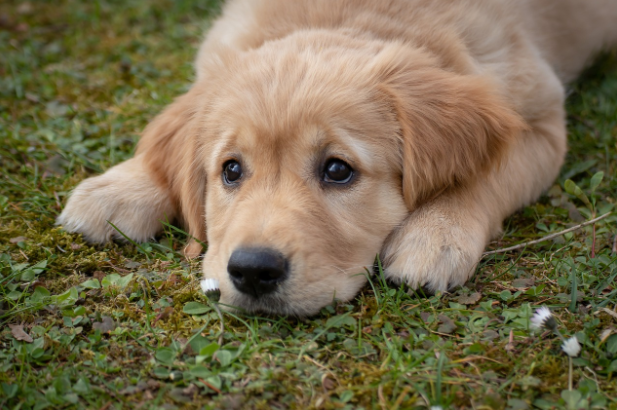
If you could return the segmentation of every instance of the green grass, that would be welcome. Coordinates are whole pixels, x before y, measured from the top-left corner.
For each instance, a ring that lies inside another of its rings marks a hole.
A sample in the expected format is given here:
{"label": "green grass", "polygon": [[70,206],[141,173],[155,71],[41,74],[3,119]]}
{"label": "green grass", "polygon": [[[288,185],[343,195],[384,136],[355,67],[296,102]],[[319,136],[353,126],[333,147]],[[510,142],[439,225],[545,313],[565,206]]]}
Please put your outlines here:
{"label": "green grass", "polygon": [[[455,293],[426,297],[384,284],[377,276],[353,302],[329,306],[311,320],[224,314],[224,333],[214,305],[199,290],[199,264],[186,262],[180,254],[185,237],[169,228],[156,244],[92,246],[53,225],[70,191],[79,181],[130,157],[139,132],[151,118],[191,84],[191,65],[204,28],[217,12],[218,1],[65,0],[25,2],[8,0],[0,10],[0,408],[238,408],[410,409],[440,404],[445,408],[491,409],[560,408],[617,408],[617,333],[601,333],[617,327],[617,320],[603,309],[613,310],[617,301],[617,255],[611,251],[617,227],[617,215],[596,224],[595,255],[592,259],[592,227],[516,252],[484,258],[470,284]],[[528,241],[590,219],[593,213],[581,200],[563,189],[569,178],[590,198],[597,216],[615,209],[617,186],[617,57],[605,56],[573,88],[568,103],[571,150],[561,176],[549,193],[505,222],[505,233],[491,248]],[[551,306],[565,335],[576,335],[583,346],[581,356],[574,360],[574,393],[567,392],[568,358],[560,351],[560,340],[553,335],[530,332],[529,318],[536,306]],[[592,196],[590,184],[597,171],[605,176]]]}

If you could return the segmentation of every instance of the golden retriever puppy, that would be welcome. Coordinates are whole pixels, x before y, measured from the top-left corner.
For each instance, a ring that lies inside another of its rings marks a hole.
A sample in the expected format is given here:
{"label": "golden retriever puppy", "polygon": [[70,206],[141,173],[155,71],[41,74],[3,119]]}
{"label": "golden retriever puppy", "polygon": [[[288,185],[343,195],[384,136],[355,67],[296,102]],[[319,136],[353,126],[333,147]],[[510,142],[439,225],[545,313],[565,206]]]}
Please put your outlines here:
{"label": "golden retriever puppy", "polygon": [[[146,128],[133,158],[79,184],[57,221],[67,230],[81,233],[92,243],[122,238],[109,221],[134,241],[146,241],[162,230],[160,221],[175,218],[194,238],[209,243],[203,263],[204,276],[220,281],[221,302],[248,310],[297,315],[311,315],[334,299],[349,300],[367,282],[363,272],[372,267],[377,253],[383,260],[387,277],[396,282],[442,291],[465,282],[471,276],[487,242],[499,232],[503,218],[537,198],[556,178],[566,151],[563,84],[573,79],[599,50],[617,42],[617,0],[231,0],[205,40],[196,59],[197,78],[190,91],[176,100]],[[202,249],[194,240],[185,250],[195,257]]]}

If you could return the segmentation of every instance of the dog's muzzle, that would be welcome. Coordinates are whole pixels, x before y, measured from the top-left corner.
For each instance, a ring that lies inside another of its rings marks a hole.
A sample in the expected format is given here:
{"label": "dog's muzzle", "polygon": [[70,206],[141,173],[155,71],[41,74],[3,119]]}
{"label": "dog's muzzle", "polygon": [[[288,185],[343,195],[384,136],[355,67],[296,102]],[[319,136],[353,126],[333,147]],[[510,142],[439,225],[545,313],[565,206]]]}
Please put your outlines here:
{"label": "dog's muzzle", "polygon": [[227,269],[233,284],[239,291],[255,298],[274,292],[288,277],[289,265],[288,260],[279,252],[269,248],[239,248],[234,251],[229,260]]}

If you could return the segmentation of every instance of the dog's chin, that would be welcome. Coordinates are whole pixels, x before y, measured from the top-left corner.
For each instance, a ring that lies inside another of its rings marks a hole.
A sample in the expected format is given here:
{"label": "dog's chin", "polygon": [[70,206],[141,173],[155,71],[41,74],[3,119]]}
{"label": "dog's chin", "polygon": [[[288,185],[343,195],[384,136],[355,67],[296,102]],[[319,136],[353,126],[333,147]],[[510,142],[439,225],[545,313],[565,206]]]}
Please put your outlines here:
{"label": "dog's chin", "polygon": [[299,304],[287,298],[278,292],[266,295],[262,295],[258,298],[235,291],[231,294],[221,295],[220,304],[225,310],[249,313],[254,313],[270,315],[280,315],[294,317],[305,317],[317,314],[323,306],[313,304],[309,305],[305,304]]}
{"label": "dog's chin", "polygon": [[223,284],[219,304],[226,310],[231,311],[303,318],[318,314],[322,308],[333,303],[349,301],[354,298],[366,282],[363,277],[350,282],[325,284],[319,287],[309,283],[301,285],[297,283],[292,286],[283,286],[271,293],[259,295],[258,297],[240,292],[231,285]]}

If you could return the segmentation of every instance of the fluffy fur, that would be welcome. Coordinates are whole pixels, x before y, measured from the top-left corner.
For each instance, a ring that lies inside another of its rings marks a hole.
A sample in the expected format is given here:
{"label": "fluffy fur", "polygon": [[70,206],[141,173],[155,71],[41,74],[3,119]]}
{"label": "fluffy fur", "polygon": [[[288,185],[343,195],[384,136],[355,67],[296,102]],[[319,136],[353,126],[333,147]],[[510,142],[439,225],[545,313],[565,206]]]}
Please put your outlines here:
{"label": "fluffy fur", "polygon": [[[197,79],[189,92],[176,100],[146,128],[134,158],[78,185],[57,221],[70,231],[80,232],[93,243],[121,237],[106,221],[110,221],[133,240],[145,241],[161,230],[160,220],[177,219],[194,238],[209,243],[203,266],[204,276],[220,281],[222,302],[249,310],[301,315],[312,314],[334,299],[351,299],[366,281],[364,274],[379,252],[391,280],[441,291],[463,283],[471,276],[487,242],[499,232],[504,217],[537,198],[556,178],[566,151],[563,85],[582,70],[594,53],[617,42],[617,0],[230,0],[200,48],[196,64]],[[290,277],[275,293],[256,299],[236,291],[228,276],[227,264],[233,250],[248,246],[271,247],[290,259]],[[347,187],[323,185],[320,170],[327,158],[344,159],[355,171],[355,180]],[[245,172],[240,185],[231,189],[221,182],[222,165],[230,159],[241,160]],[[195,240],[187,246],[187,255],[196,256],[202,249]]]}

